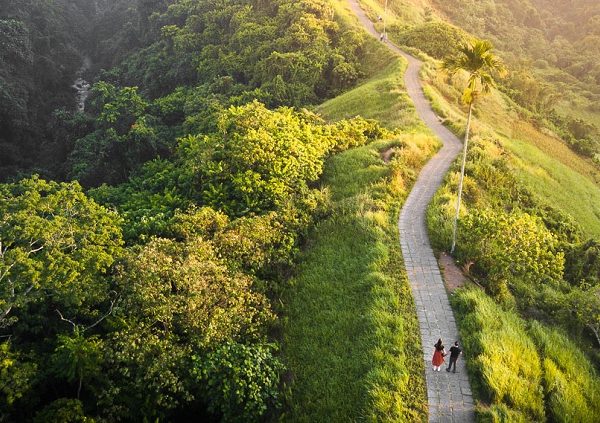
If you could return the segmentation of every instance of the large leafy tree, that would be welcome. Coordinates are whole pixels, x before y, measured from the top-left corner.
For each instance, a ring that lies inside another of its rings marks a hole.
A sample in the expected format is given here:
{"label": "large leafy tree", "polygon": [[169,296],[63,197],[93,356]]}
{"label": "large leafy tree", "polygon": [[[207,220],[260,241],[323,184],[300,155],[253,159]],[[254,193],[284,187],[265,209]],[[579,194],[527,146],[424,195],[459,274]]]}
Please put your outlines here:
{"label": "large leafy tree", "polygon": [[486,40],[476,40],[472,42],[466,43],[459,47],[457,55],[448,58],[444,61],[443,66],[450,74],[454,74],[460,71],[465,71],[468,75],[468,81],[463,93],[463,100],[468,106],[468,112],[461,169],[458,192],[458,197],[456,211],[453,228],[453,236],[451,252],[455,252],[457,224],[460,208],[468,144],[473,108],[476,100],[481,95],[489,93],[495,84],[494,79],[494,74],[505,74],[505,69],[501,61],[492,52],[493,48],[492,44]]}
{"label": "large leafy tree", "polygon": [[119,309],[115,311],[116,330],[108,335],[106,360],[107,374],[111,386],[100,395],[101,406],[115,415],[110,418],[130,418],[136,420],[164,419],[176,408],[201,400],[198,383],[191,375],[191,354],[201,358],[222,344],[230,341],[251,343],[263,340],[267,325],[273,318],[266,297],[252,289],[253,279],[236,270],[231,270],[217,255],[211,243],[196,236],[181,242],[155,238],[143,247],[138,247],[129,252],[118,272],[117,281],[122,300]]}
{"label": "large leafy tree", "polygon": [[6,326],[16,317],[14,313],[30,304],[52,299],[55,304],[71,309],[80,308],[102,300],[106,295],[107,286],[102,278],[121,252],[122,238],[117,215],[107,210],[86,197],[77,183],[62,183],[48,182],[35,177],[12,184],[0,185],[0,294],[0,325]]}

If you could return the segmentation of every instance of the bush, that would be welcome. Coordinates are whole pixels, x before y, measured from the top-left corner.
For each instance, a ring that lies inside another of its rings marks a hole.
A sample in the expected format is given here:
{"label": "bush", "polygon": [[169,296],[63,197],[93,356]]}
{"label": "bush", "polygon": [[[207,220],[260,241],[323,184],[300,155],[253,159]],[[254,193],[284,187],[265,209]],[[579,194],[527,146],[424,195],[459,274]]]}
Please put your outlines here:
{"label": "bush", "polygon": [[429,55],[437,59],[442,59],[447,56],[453,54],[456,50],[456,46],[460,45],[469,39],[469,35],[459,28],[443,22],[427,22],[427,23],[401,31],[398,35],[398,39],[400,43],[410,47],[415,47],[423,51]]}
{"label": "bush", "polygon": [[556,251],[558,244],[556,236],[546,229],[539,218],[520,212],[505,213],[488,210],[476,210],[460,220],[458,250],[459,257],[465,261],[472,261],[483,276],[487,278],[486,285],[492,294],[498,295],[507,285],[518,288],[525,286],[532,289],[544,285],[557,286],[561,284],[564,265],[564,253]]}
{"label": "bush", "polygon": [[194,356],[196,377],[205,385],[209,411],[221,414],[223,421],[255,421],[265,414],[268,408],[278,405],[278,395],[279,373],[283,368],[278,359],[273,356],[274,346],[269,344],[246,345],[233,343],[227,343],[211,352],[205,357]]}
{"label": "bush", "polygon": [[96,420],[85,416],[82,403],[76,399],[61,398],[51,403],[35,415],[34,423],[92,423]]}

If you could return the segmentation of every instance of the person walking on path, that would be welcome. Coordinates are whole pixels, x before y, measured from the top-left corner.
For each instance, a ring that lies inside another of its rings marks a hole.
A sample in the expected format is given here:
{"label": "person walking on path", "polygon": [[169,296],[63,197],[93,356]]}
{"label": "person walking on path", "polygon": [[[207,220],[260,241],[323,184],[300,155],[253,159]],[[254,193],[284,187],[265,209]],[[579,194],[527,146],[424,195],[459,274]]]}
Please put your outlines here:
{"label": "person walking on path", "polygon": [[449,365],[446,369],[447,372],[450,372],[451,367],[453,367],[453,373],[456,373],[456,362],[462,351],[459,347],[459,344],[457,340],[452,347],[450,349],[450,356]]}
{"label": "person walking on path", "polygon": [[440,338],[434,346],[434,352],[432,360],[433,370],[436,371],[440,371],[440,369],[441,365],[445,362],[444,358],[446,354],[441,338]]}

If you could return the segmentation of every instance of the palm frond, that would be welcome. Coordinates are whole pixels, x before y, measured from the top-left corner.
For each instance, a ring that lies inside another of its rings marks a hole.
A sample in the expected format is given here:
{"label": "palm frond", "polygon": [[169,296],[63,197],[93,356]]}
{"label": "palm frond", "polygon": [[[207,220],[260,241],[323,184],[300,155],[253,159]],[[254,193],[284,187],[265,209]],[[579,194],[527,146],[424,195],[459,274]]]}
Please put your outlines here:
{"label": "palm frond", "polygon": [[487,40],[475,40],[474,42],[466,43],[459,46],[457,55],[447,58],[443,64],[443,68],[452,74],[462,70],[466,71],[469,75],[467,86],[463,94],[463,101],[470,103],[475,99],[479,91],[478,86],[483,93],[489,93],[495,85],[493,74],[502,76],[506,73],[506,69],[500,59],[492,53],[493,47],[491,42]]}

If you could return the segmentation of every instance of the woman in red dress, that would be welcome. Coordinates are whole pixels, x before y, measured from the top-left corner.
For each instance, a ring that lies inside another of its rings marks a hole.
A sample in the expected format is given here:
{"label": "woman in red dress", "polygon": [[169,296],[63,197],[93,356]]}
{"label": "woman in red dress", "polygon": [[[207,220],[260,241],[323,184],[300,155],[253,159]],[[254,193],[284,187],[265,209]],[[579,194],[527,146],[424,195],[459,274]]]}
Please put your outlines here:
{"label": "woman in red dress", "polygon": [[433,346],[435,347],[433,356],[432,360],[433,370],[436,371],[440,371],[441,366],[445,362],[444,357],[446,355],[444,347],[440,338],[437,343]]}

